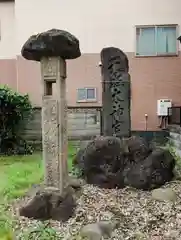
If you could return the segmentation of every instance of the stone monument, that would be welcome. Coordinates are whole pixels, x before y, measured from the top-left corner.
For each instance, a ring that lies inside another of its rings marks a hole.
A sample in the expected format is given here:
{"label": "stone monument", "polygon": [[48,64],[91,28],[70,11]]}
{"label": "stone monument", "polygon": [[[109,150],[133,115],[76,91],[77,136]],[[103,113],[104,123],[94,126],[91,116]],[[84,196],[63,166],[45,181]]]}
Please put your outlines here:
{"label": "stone monument", "polygon": [[[81,55],[79,46],[79,42],[77,38],[68,32],[56,29],[52,29],[50,30],[30,37],[24,45],[22,49],[22,55],[25,59],[30,60],[38,61],[41,63],[42,87],[42,130],[43,152],[43,158],[45,166],[45,184],[47,187],[51,186],[59,189],[61,194],[67,182],[67,117],[66,94],[66,59],[73,59],[77,58]],[[53,94],[53,83],[56,84],[57,95]]]}
{"label": "stone monument", "polygon": [[130,76],[128,72],[129,70],[128,58],[124,52],[117,48],[110,47],[102,49],[101,54],[101,62],[102,84],[103,118],[103,136],[130,137],[131,122],[130,111]]}

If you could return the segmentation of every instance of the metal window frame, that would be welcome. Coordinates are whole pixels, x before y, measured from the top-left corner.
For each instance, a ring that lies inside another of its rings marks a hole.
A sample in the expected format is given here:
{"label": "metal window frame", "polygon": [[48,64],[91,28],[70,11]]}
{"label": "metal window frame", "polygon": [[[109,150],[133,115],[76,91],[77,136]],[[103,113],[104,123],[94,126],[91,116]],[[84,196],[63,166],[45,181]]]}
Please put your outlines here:
{"label": "metal window frame", "polygon": [[[90,102],[97,102],[97,88],[93,87],[85,87],[83,88],[78,88],[77,91],[80,89],[85,89],[86,93],[86,99],[80,100],[77,99],[78,104],[79,103]],[[90,89],[94,89],[95,94],[95,98],[90,99],[90,97],[88,100],[87,95],[87,90],[89,90]]]}
{"label": "metal window frame", "polygon": [[[179,35],[179,25],[177,24],[159,24],[155,25],[135,25],[135,49],[134,53],[135,57],[165,57],[178,56],[179,54],[179,44],[177,40],[177,36],[175,40],[176,42],[176,51],[175,53],[171,53],[159,54],[158,55],[157,50],[156,48],[155,54],[151,55],[138,55],[137,52],[137,31],[138,29],[141,30],[145,28],[145,29],[148,28],[155,28],[156,33],[158,28],[161,27],[165,28],[168,27],[172,27],[176,29],[176,35]],[[155,34],[155,40],[156,42],[156,38],[157,34]],[[156,43],[156,47],[157,49],[157,45]]]}

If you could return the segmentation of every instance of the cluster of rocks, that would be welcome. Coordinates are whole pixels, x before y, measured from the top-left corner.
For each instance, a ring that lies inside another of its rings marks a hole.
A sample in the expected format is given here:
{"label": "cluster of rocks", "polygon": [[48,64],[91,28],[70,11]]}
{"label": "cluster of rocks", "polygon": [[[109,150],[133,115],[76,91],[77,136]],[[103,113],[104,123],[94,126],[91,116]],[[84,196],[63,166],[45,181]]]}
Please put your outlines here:
{"label": "cluster of rocks", "polygon": [[78,195],[79,191],[84,184],[84,181],[78,180],[80,179],[69,178],[69,183],[68,185],[64,190],[62,195],[60,191],[58,188],[53,187],[39,186],[35,187],[35,189],[31,189],[28,195],[29,195],[30,199],[25,205],[21,207],[19,211],[20,215],[29,218],[31,218],[44,221],[47,220],[52,219],[58,221],[66,222],[74,213],[74,212],[76,205],[76,198]]}
{"label": "cluster of rocks", "polygon": [[148,143],[143,138],[134,136],[126,140],[121,140],[115,137],[105,137],[101,136],[96,138],[80,149],[75,157],[73,162],[74,166],[80,170],[82,177],[86,180],[88,184],[93,184],[102,188],[122,188],[126,186],[130,186],[138,189],[149,190],[160,187],[171,180],[174,176],[175,159],[167,149],[150,147]]}

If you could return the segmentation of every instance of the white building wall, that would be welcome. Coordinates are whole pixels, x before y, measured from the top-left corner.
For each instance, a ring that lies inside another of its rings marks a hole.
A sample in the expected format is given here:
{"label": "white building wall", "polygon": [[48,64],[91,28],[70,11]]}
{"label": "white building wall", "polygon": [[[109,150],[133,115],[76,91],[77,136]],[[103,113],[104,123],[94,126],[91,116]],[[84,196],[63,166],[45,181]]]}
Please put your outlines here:
{"label": "white building wall", "polygon": [[15,58],[16,41],[15,32],[15,21],[14,6],[14,2],[0,2],[0,59],[6,59]]}
{"label": "white building wall", "polygon": [[[110,46],[116,46],[127,52],[134,52],[135,48],[135,25],[158,24],[177,24],[181,26],[181,13],[180,15],[181,4],[180,0],[126,0],[93,0],[89,1],[81,0],[16,0],[15,3],[11,2],[0,2],[0,59],[8,59],[20,54],[21,47],[30,35],[52,28],[58,28],[67,30],[79,37],[82,53],[99,53],[103,47]],[[181,34],[181,30],[179,27],[179,34]]]}
{"label": "white building wall", "polygon": [[17,39],[16,54],[20,54],[20,50],[23,44],[30,35],[52,28],[58,28],[67,30],[79,37],[82,53],[99,53],[103,47],[110,46],[116,46],[127,52],[134,52],[135,44],[135,25],[158,24],[179,24],[181,27],[181,13],[180,15],[181,4],[181,0],[100,0],[32,0],[16,0],[15,8],[16,18],[16,29]]}

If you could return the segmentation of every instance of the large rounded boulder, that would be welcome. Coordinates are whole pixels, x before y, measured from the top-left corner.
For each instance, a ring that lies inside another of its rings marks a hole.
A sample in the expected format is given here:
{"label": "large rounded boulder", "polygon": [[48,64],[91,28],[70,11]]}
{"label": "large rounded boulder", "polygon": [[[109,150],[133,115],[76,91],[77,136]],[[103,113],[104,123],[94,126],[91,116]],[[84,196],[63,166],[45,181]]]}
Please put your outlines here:
{"label": "large rounded boulder", "polygon": [[117,170],[115,170],[116,166],[120,168],[124,165],[124,159],[122,156],[123,149],[123,145],[122,141],[118,138],[114,137],[106,137],[100,136],[91,141],[85,146],[79,150],[73,162],[75,166],[77,166],[82,172],[88,183],[98,185],[96,186],[102,187],[109,188],[114,186],[114,174],[111,174]]}
{"label": "large rounded boulder", "polygon": [[124,183],[125,186],[130,186],[134,187],[138,189],[149,190],[156,188],[157,188],[172,180],[174,176],[173,172],[175,165],[175,160],[168,150],[167,150],[159,148],[154,150],[153,150],[148,157],[139,162],[130,165],[125,168],[123,173]]}

